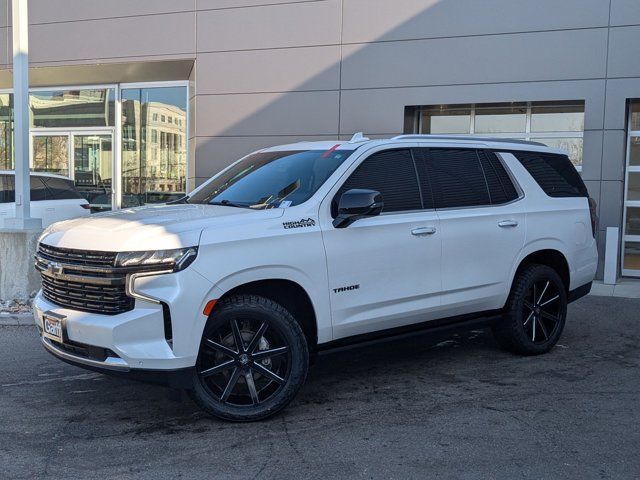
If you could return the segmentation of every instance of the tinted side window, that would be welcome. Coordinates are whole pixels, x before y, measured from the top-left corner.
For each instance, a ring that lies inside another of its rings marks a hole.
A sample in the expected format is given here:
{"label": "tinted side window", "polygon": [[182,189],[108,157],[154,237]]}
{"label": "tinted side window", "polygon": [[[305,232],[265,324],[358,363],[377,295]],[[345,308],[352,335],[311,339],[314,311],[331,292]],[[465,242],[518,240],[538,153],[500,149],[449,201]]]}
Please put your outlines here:
{"label": "tinted side window", "polygon": [[491,203],[492,205],[508,203],[518,198],[518,193],[505,167],[495,153],[481,150],[477,151],[488,186]]}
{"label": "tinted side window", "polygon": [[31,201],[42,201],[47,199],[47,189],[41,177],[31,175],[30,178],[30,187]]}
{"label": "tinted side window", "polygon": [[48,189],[47,200],[81,199],[82,197],[74,186],[73,181],[60,178],[46,177],[42,177]]}
{"label": "tinted side window", "polygon": [[545,192],[549,197],[588,197],[588,193],[586,187],[579,174],[569,159],[566,155],[544,153],[540,152],[512,151],[511,153],[517,158]]}
{"label": "tinted side window", "polygon": [[447,208],[488,205],[491,203],[486,180],[476,151],[468,149],[423,149],[424,168],[431,184],[434,198],[435,208]]}
{"label": "tinted side window", "polygon": [[342,186],[334,199],[334,212],[340,197],[345,191],[352,189],[370,189],[379,191],[382,195],[384,200],[384,212],[393,212],[423,209],[416,170],[410,150],[389,150],[376,153],[367,158],[351,175]]}
{"label": "tinted side window", "polygon": [[0,203],[10,203],[15,201],[15,181],[13,175],[0,175]]}

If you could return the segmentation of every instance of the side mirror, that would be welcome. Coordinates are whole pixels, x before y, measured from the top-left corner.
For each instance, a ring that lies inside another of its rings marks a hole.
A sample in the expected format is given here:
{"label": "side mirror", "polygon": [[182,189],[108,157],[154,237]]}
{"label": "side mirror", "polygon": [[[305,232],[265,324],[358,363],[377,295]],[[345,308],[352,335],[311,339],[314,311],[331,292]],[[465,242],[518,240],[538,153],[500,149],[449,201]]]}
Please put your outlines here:
{"label": "side mirror", "polygon": [[334,228],[344,228],[350,225],[360,218],[375,216],[379,215],[382,211],[384,204],[382,195],[378,191],[365,189],[352,189],[343,193],[339,201],[337,217],[333,221]]}

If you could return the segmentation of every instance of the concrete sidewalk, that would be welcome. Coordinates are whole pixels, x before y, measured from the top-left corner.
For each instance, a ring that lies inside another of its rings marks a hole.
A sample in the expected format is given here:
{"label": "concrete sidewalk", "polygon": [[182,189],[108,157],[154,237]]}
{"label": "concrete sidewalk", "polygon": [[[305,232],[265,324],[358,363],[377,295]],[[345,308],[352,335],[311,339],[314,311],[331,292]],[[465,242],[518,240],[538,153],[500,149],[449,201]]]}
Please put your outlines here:
{"label": "concrete sidewalk", "polygon": [[611,285],[605,284],[601,281],[595,281],[589,295],[601,296],[605,296],[627,298],[640,298],[640,279],[633,279],[626,278],[622,279],[619,279],[617,285]]}
{"label": "concrete sidewalk", "polygon": [[34,318],[32,313],[10,314],[2,313],[0,316],[0,326],[11,326],[34,325]]}

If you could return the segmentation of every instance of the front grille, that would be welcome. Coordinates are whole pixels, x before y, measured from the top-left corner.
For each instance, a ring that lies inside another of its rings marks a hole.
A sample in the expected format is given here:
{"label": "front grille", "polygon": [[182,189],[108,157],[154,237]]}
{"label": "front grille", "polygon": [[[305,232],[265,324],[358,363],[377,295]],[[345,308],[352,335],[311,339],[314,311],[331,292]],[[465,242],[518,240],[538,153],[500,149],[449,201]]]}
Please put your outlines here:
{"label": "front grille", "polygon": [[126,295],[126,269],[115,268],[115,261],[116,253],[58,248],[40,244],[36,256],[36,268],[40,271],[42,279],[42,291],[45,298],[55,304],[69,309],[94,313],[112,315],[132,310],[134,306],[134,299]]}
{"label": "front grille", "polygon": [[107,252],[67,249],[49,246],[40,244],[38,248],[38,255],[45,259],[63,263],[68,263],[76,265],[80,265],[100,267],[114,267],[117,253],[113,252]]}
{"label": "front grille", "polygon": [[94,313],[115,314],[131,310],[134,305],[134,299],[126,295],[124,286],[115,286],[97,285],[85,282],[71,282],[44,275],[42,275],[42,283],[43,295],[52,302],[65,307]]}

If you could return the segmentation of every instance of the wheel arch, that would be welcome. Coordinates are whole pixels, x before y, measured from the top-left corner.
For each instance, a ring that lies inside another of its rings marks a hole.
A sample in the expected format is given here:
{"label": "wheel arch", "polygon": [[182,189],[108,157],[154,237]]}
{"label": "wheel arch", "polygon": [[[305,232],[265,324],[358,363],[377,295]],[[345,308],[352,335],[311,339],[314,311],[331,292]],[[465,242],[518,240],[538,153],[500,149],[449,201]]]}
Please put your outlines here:
{"label": "wheel arch", "polygon": [[536,264],[546,265],[555,270],[561,278],[567,294],[569,293],[570,289],[571,274],[568,260],[565,254],[557,248],[549,247],[531,251],[524,256],[520,261],[512,276],[510,286],[510,292],[516,278],[521,271],[529,265]]}
{"label": "wheel arch", "polygon": [[[250,294],[261,296],[269,299],[279,304],[290,312],[302,329],[310,351],[314,350],[318,343],[318,329],[317,314],[310,295],[304,287],[291,279],[281,278],[265,278],[241,283],[225,290],[223,294],[217,299],[218,302],[233,295]],[[215,307],[210,314],[215,316]]]}

